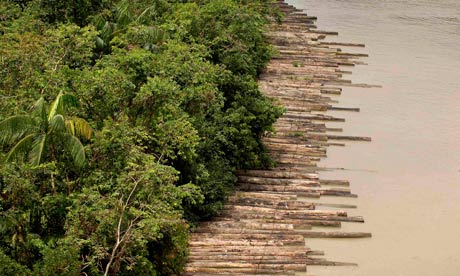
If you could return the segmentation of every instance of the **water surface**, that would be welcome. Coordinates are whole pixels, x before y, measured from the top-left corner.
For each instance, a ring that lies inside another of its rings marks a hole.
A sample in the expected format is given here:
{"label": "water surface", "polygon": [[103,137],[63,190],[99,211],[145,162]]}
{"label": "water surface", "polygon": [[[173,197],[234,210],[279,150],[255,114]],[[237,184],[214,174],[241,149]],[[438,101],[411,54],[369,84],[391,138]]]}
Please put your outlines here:
{"label": "water surface", "polygon": [[353,240],[309,240],[308,244],[314,249],[325,250],[327,258],[332,260],[358,262],[359,268],[327,268],[309,267],[308,274],[351,276],[433,276],[460,276],[460,0],[292,0],[290,4],[306,9],[307,13],[318,17],[318,29],[338,31],[340,35],[332,40],[367,44],[365,49],[356,48],[347,50],[367,53],[371,56],[364,60],[368,65],[354,68],[350,79],[357,83],[383,84],[381,89],[344,88],[343,95],[338,98],[341,106],[362,108],[360,113],[329,112],[335,115],[346,118],[347,122],[341,125],[345,134],[371,136],[374,140],[370,143],[350,143],[344,148],[335,147],[328,150],[328,157],[320,165],[331,167],[343,167],[349,170],[322,173],[322,178],[335,179],[347,179],[351,181],[353,191],[359,195],[358,199],[338,200],[334,198],[325,199],[331,202],[344,202],[357,204],[359,208],[348,213],[365,216],[366,224],[344,224],[343,229],[347,231],[368,231],[373,233],[373,239]]}

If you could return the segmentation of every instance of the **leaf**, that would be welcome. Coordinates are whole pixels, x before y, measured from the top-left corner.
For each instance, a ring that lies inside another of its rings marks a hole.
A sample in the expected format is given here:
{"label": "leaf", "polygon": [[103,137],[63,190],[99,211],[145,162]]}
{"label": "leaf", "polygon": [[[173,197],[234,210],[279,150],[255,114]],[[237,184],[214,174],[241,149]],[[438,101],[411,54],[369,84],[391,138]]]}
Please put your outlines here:
{"label": "leaf", "polygon": [[37,117],[41,118],[41,120],[45,121],[47,117],[47,113],[46,108],[44,97],[40,97],[40,99],[36,101],[32,107],[33,115],[35,115]]}
{"label": "leaf", "polygon": [[19,139],[36,128],[36,122],[33,117],[26,115],[15,115],[4,120],[0,122],[0,143],[4,145],[10,144]]}
{"label": "leaf", "polygon": [[106,44],[102,38],[98,36],[96,38],[96,45],[98,49],[101,49],[105,47],[106,45]]}
{"label": "leaf", "polygon": [[66,120],[65,124],[69,133],[75,136],[79,137],[84,138],[87,140],[91,139],[92,135],[92,129],[89,123],[85,120],[81,118],[75,117],[71,117],[70,119]]}
{"label": "leaf", "polygon": [[67,129],[66,128],[65,120],[63,116],[64,115],[58,114],[54,116],[53,116],[49,122],[50,130],[50,132],[63,132]]}
{"label": "leaf", "polygon": [[28,152],[28,151],[32,145],[35,138],[36,134],[29,134],[23,138],[11,149],[7,155],[6,160],[6,161],[10,161],[12,159],[17,159],[17,158],[20,154],[24,154]]}
{"label": "leaf", "polygon": [[48,121],[50,121],[56,114],[60,114],[64,115],[70,106],[77,106],[78,102],[76,98],[72,95],[68,94],[64,94],[60,92],[52,104],[51,108],[48,115]]}
{"label": "leaf", "polygon": [[57,114],[61,108],[58,106],[62,104],[60,98],[61,100],[62,94],[63,96],[62,92],[60,92],[52,104],[51,108],[50,109],[48,117],[48,121],[50,121],[52,117],[53,117]]}
{"label": "leaf", "polygon": [[78,167],[83,167],[85,163],[86,160],[84,147],[78,138],[72,135],[68,134],[67,133],[64,137],[65,139],[64,143],[65,142],[67,149],[70,153],[75,165]]}
{"label": "leaf", "polygon": [[41,134],[35,138],[31,149],[29,153],[29,159],[31,164],[37,166],[41,163],[42,158],[44,154],[45,147],[47,139],[47,135],[45,134]]}

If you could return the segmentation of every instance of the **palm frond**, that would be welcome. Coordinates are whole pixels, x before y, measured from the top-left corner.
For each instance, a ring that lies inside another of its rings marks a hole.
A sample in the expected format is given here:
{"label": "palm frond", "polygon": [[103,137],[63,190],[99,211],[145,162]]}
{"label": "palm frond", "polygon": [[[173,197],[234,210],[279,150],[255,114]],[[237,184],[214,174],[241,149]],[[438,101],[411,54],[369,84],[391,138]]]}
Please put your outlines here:
{"label": "palm frond", "polygon": [[42,134],[35,137],[32,147],[29,153],[29,160],[32,165],[39,165],[41,162],[43,158],[45,151],[45,147],[47,140],[47,134]]}
{"label": "palm frond", "polygon": [[68,94],[64,94],[60,92],[52,104],[48,115],[48,121],[49,121],[57,114],[63,114],[67,111],[70,106],[77,106],[78,101],[77,100],[73,95]]}
{"label": "palm frond", "polygon": [[30,132],[36,128],[36,122],[34,118],[30,116],[26,115],[15,115],[4,120],[0,122],[0,143],[4,145],[11,144],[15,141],[21,138],[26,134]]}
{"label": "palm frond", "polygon": [[151,5],[153,6],[148,7],[142,11],[142,12],[135,20],[136,23],[140,23],[140,24],[144,23],[145,20],[156,15],[155,5]]}
{"label": "palm frond", "polygon": [[78,167],[83,167],[85,163],[86,160],[84,147],[80,141],[77,137],[69,134],[68,134],[66,135],[65,136],[65,142],[67,150],[69,151],[74,162],[74,164]]}
{"label": "palm frond", "polygon": [[75,117],[70,117],[72,118],[66,120],[65,124],[68,132],[73,135],[81,138],[85,138],[87,140],[91,139],[92,135],[92,129],[89,123],[85,120],[81,118]]}
{"label": "palm frond", "polygon": [[75,124],[73,120],[66,119],[65,124],[65,125],[67,132],[68,133],[74,136],[76,136],[75,128]]}
{"label": "palm frond", "polygon": [[22,154],[26,155],[32,145],[34,140],[36,136],[36,134],[29,134],[20,140],[8,153],[6,159],[6,161],[11,161],[12,159],[16,159]]}
{"label": "palm frond", "polygon": [[40,118],[44,121],[46,120],[47,116],[46,106],[45,102],[44,97],[40,97],[40,99],[36,101],[32,107],[32,114]]}
{"label": "palm frond", "polygon": [[129,25],[129,24],[132,20],[132,16],[130,11],[129,8],[130,2],[126,0],[122,0],[119,4],[117,8],[117,13],[116,22],[123,28],[124,28]]}
{"label": "palm frond", "polygon": [[148,37],[151,43],[158,44],[156,43],[164,42],[166,36],[166,32],[165,32],[161,29],[157,27],[148,27],[148,32],[147,30]]}
{"label": "palm frond", "polygon": [[63,115],[59,114],[57,114],[51,118],[49,122],[50,130],[52,132],[65,132],[66,128],[65,120]]}
{"label": "palm frond", "polygon": [[50,109],[48,116],[48,121],[50,121],[52,117],[58,114],[59,109],[60,109],[59,105],[63,105],[62,104],[60,100],[63,95],[61,91],[53,102]]}

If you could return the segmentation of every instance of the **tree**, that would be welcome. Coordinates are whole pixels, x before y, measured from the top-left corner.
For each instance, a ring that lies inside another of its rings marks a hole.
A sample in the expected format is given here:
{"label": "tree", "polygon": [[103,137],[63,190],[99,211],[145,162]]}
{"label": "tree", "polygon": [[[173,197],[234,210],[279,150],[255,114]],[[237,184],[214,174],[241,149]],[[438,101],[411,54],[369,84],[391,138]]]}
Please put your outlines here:
{"label": "tree", "polygon": [[77,102],[76,98],[68,94],[63,94],[61,91],[52,104],[48,111],[43,96],[34,104],[30,115],[18,115],[12,116],[0,122],[0,144],[11,147],[6,157],[6,161],[10,161],[24,156],[31,165],[38,165],[44,162],[47,158],[56,161],[58,157],[57,153],[59,149],[66,151],[70,156],[77,167],[82,167],[85,163],[85,150],[79,138],[91,139],[92,129],[86,120],[76,117],[69,117],[65,116],[66,111],[72,106],[76,106]]}

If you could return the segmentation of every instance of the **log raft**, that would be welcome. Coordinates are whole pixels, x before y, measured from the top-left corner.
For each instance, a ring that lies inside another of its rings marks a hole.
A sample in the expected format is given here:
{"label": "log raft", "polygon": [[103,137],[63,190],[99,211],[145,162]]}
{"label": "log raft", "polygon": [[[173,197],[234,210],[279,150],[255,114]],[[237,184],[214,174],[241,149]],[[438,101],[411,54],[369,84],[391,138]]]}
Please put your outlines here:
{"label": "log raft", "polygon": [[[352,72],[341,70],[342,66],[365,64],[358,59],[368,55],[343,52],[339,47],[364,47],[363,44],[339,42],[324,42],[324,37],[338,33],[316,30],[315,18],[281,0],[277,0],[274,4],[285,16],[281,23],[273,23],[267,35],[279,53],[269,64],[259,80],[259,87],[263,92],[285,108],[286,112],[274,125],[276,131],[265,136],[263,141],[267,151],[277,163],[275,168],[263,170],[246,170],[238,172],[237,191],[229,199],[220,215],[209,221],[201,223],[191,235],[189,242],[190,255],[183,275],[298,275],[307,271],[307,266],[352,266],[357,264],[323,259],[324,252],[310,249],[307,241],[311,238],[370,238],[371,233],[338,231],[342,223],[361,223],[365,220],[359,216],[349,216],[344,209],[356,208],[356,205],[324,203],[317,199],[323,196],[356,197],[351,191],[349,181],[320,179],[319,171],[326,169],[317,166],[317,162],[326,156],[326,148],[331,145],[344,145],[332,141],[371,141],[370,137],[331,135],[330,131],[341,132],[340,128],[326,128],[326,122],[343,122],[344,119],[324,114],[329,110],[348,112],[360,112],[359,108],[336,106],[337,101],[331,98],[342,94],[342,86],[369,88],[377,86],[354,83],[341,77]],[[317,231],[314,227],[330,227],[331,231]]]}

